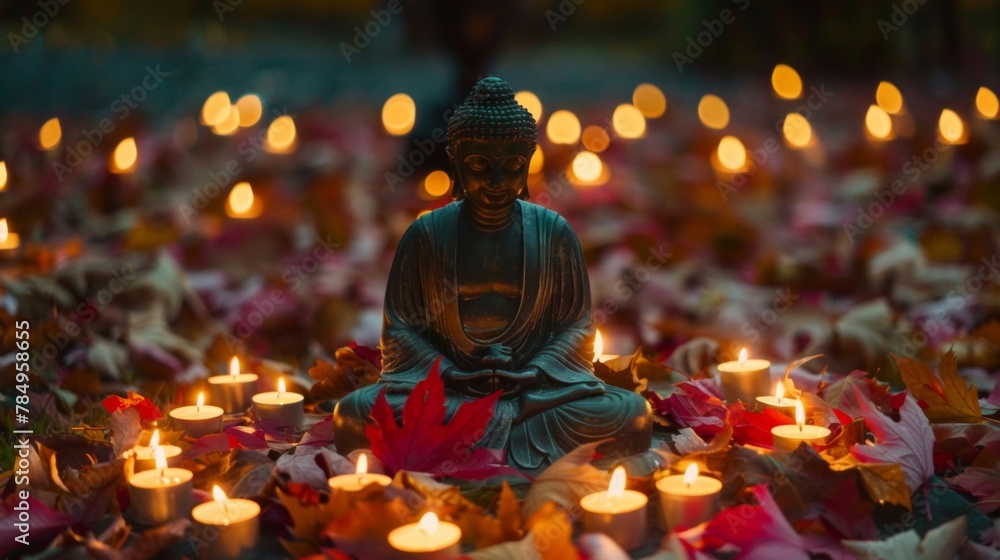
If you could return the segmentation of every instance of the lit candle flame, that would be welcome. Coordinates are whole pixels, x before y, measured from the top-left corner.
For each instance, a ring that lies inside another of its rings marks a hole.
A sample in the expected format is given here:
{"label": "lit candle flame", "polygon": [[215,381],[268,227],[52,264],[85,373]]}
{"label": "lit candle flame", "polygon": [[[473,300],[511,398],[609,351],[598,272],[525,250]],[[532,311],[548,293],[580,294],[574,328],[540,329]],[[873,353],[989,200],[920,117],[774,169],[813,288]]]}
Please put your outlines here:
{"label": "lit candle flame", "polygon": [[953,144],[961,143],[964,136],[964,125],[960,116],[951,109],[944,109],[939,118],[939,131],[942,138],[947,142]]}
{"label": "lit candle flame", "polygon": [[159,446],[160,441],[160,437],[159,430],[155,429],[150,439],[149,446],[151,448],[155,448]]}
{"label": "lit candle flame", "polygon": [[255,196],[249,182],[243,181],[236,184],[230,192],[227,201],[227,208],[229,215],[236,217],[245,215],[250,217],[251,211],[254,205]]}
{"label": "lit candle flame", "polygon": [[746,347],[742,348],[739,354],[738,361],[740,365],[742,365],[746,363],[748,359],[748,355]]}
{"label": "lit candle flame", "polygon": [[39,132],[39,142],[42,148],[46,150],[52,150],[59,144],[62,134],[61,125],[58,118],[51,118],[43,124]]}
{"label": "lit candle flame", "polygon": [[122,140],[116,147],[113,153],[112,160],[112,171],[119,174],[131,172],[134,168],[137,162],[138,155],[137,146],[134,137],[129,137]]}
{"label": "lit candle flame", "polygon": [[697,463],[691,463],[686,469],[683,477],[683,481],[685,485],[689,488],[695,483],[697,478],[699,474],[699,468]]}
{"label": "lit candle flame", "polygon": [[157,446],[153,448],[153,452],[156,469],[160,471],[161,478],[166,478],[165,473],[167,467],[167,463],[164,451],[162,447],[157,445]]}
{"label": "lit candle flame", "polygon": [[0,242],[6,242],[9,236],[9,232],[8,228],[7,219],[3,217],[0,221]]}
{"label": "lit candle flame", "polygon": [[196,411],[200,412],[202,406],[203,406],[205,402],[204,393],[200,392],[197,399],[196,407]]}
{"label": "lit candle flame", "polygon": [[218,485],[214,485],[212,489],[212,494],[213,498],[217,503],[224,504],[229,499],[225,493]]}
{"label": "lit candle flame", "polygon": [[797,400],[795,407],[795,420],[799,430],[801,432],[803,431],[803,427],[805,423],[805,417],[804,408],[801,400]]}
{"label": "lit candle flame", "polygon": [[439,524],[438,518],[434,512],[426,512],[418,523],[418,530],[428,536],[435,534],[438,528]]}
{"label": "lit candle flame", "polygon": [[784,396],[785,392],[784,386],[782,382],[779,382],[776,387],[775,392],[776,397],[780,403]]}
{"label": "lit candle flame", "polygon": [[624,492],[626,481],[626,472],[623,466],[617,466],[613,472],[607,495],[607,500],[612,501],[620,499]]}
{"label": "lit candle flame", "polygon": [[285,393],[286,391],[286,385],[284,380],[281,376],[278,381],[277,388],[278,386],[277,391],[279,395]]}
{"label": "lit candle flame", "polygon": [[877,139],[883,140],[890,138],[892,131],[892,121],[887,112],[881,107],[877,105],[871,105],[868,110],[865,117],[865,125],[866,129],[871,136]]}
{"label": "lit candle flame", "polygon": [[595,336],[593,346],[595,360],[599,360],[603,354],[604,344],[602,335],[598,328],[595,333]]}
{"label": "lit candle flame", "polygon": [[0,191],[6,190],[8,176],[7,167],[5,161],[0,161]]}
{"label": "lit candle flame", "polygon": [[368,473],[368,462],[366,454],[361,454],[358,459],[356,469],[356,474],[362,475]]}
{"label": "lit candle flame", "polygon": [[224,512],[227,517],[229,515],[228,498],[224,491],[217,485],[213,485],[212,494],[214,501],[222,506]]}
{"label": "lit candle flame", "polygon": [[235,377],[239,375],[240,371],[240,363],[237,357],[235,355],[231,360],[229,366],[229,372],[230,376]]}

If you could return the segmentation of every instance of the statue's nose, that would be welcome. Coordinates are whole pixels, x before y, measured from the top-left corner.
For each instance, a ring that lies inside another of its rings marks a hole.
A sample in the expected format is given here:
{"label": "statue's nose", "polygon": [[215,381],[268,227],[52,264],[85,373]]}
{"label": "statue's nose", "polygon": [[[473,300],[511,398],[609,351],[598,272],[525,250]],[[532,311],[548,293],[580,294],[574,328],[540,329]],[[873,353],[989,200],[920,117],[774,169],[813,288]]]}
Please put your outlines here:
{"label": "statue's nose", "polygon": [[502,171],[501,166],[495,166],[492,171],[490,175],[490,183],[492,187],[497,187],[501,186],[503,182]]}

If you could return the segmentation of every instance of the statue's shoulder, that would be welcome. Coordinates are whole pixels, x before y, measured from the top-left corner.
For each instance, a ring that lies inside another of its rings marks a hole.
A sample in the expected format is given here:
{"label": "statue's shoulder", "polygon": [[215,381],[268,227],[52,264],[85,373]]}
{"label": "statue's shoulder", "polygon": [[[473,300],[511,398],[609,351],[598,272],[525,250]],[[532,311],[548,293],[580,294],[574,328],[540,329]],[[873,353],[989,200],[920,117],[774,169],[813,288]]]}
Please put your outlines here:
{"label": "statue's shoulder", "polygon": [[574,233],[569,223],[565,218],[555,211],[545,207],[529,202],[521,200],[519,202],[523,214],[526,220],[537,222],[550,227],[552,231]]}
{"label": "statue's shoulder", "polygon": [[429,236],[433,236],[435,231],[439,231],[443,228],[449,227],[453,227],[456,222],[460,206],[460,202],[453,202],[442,207],[421,215],[411,223],[405,235],[410,237],[417,236],[424,237]]}

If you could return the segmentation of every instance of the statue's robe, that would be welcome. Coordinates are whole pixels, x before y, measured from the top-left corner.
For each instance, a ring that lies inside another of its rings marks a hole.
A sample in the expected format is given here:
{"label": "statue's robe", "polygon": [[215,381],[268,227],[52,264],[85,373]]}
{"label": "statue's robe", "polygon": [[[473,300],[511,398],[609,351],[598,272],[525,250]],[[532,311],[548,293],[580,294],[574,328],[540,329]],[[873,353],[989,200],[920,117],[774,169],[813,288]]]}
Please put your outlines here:
{"label": "statue's robe", "polygon": [[[490,344],[500,343],[512,349],[514,372],[533,366],[542,372],[542,385],[519,397],[501,400],[480,446],[506,450],[509,464],[530,471],[547,465],[578,445],[611,437],[625,453],[641,453],[649,449],[652,425],[648,403],[640,395],[604,384],[593,375],[593,329],[589,280],[579,241],[568,224],[559,214],[535,204],[518,201],[523,244],[523,275],[520,307],[508,328],[492,341],[476,341],[466,334],[460,317],[457,272],[457,226],[462,202],[456,202],[425,215],[412,224],[399,243],[388,281],[381,343],[383,371],[379,383],[352,392],[339,403],[337,414],[367,418],[378,394],[384,388],[391,406],[398,412],[416,383],[424,379],[436,360],[441,359],[441,371],[451,368],[467,372],[485,369],[479,361]],[[447,401],[448,417],[469,397],[450,390]]]}

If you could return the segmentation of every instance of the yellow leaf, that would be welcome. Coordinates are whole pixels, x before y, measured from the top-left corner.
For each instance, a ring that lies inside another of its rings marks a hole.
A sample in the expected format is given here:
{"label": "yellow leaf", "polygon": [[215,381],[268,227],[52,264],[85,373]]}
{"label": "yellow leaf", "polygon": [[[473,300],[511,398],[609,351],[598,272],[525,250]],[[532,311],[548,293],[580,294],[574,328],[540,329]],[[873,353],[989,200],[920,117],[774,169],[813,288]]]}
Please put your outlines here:
{"label": "yellow leaf", "polygon": [[901,376],[914,398],[924,403],[923,412],[931,422],[943,423],[952,422],[966,422],[977,423],[983,421],[976,388],[957,374],[957,362],[954,354],[950,351],[942,357],[939,368],[940,378],[923,362],[908,358],[893,355]]}
{"label": "yellow leaf", "polygon": [[526,524],[527,529],[531,532],[535,546],[543,560],[563,560],[569,558],[578,558],[579,554],[572,541],[573,526],[568,513],[552,502],[546,502],[530,517]]}

